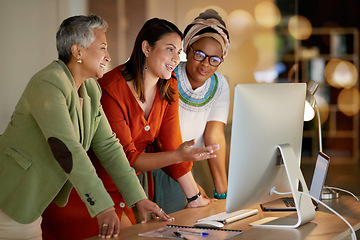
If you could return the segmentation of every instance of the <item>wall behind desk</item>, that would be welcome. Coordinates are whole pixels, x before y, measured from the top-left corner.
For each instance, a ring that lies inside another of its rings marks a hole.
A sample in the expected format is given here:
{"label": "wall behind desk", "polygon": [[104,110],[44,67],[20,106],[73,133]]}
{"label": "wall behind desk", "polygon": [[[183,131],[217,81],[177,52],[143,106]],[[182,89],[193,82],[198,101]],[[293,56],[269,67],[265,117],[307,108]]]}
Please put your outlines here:
{"label": "wall behind desk", "polygon": [[87,11],[85,0],[4,0],[0,0],[0,51],[2,55],[0,61],[0,135],[5,130],[15,106],[29,80],[35,73],[57,58],[56,43],[56,32],[62,20],[71,15],[78,14],[82,14]]}

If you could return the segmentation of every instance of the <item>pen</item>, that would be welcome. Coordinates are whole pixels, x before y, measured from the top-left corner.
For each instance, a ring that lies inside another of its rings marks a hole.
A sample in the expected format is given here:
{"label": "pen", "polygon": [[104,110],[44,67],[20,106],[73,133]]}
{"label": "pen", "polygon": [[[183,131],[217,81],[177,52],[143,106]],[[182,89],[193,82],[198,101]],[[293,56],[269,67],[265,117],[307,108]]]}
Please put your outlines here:
{"label": "pen", "polygon": [[209,235],[209,233],[203,232],[199,232],[187,231],[183,230],[179,230],[176,232],[181,233],[195,235],[199,235],[203,237],[205,237]]}
{"label": "pen", "polygon": [[176,236],[181,238],[182,239],[188,240],[189,239],[183,236],[182,235],[182,234],[178,232],[174,232],[174,233]]}

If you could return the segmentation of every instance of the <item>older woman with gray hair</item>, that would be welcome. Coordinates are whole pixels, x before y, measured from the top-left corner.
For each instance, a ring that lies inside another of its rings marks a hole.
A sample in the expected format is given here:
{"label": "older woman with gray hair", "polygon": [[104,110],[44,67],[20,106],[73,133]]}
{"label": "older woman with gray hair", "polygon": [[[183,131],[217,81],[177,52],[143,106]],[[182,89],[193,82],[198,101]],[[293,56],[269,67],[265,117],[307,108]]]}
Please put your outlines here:
{"label": "older woman with gray hair", "polygon": [[105,33],[108,24],[96,15],[70,17],[63,21],[57,33],[56,39],[59,58],[38,72],[31,78],[14,110],[11,121],[0,139],[0,239],[41,239],[41,215],[52,201],[61,206],[66,205],[68,197],[73,186],[86,206],[91,217],[96,217],[98,226],[95,230],[103,237],[115,237],[119,232],[119,220],[113,208],[113,202],[98,176],[87,154],[87,150],[91,147],[123,195],[128,206],[136,205],[145,218],[148,212],[159,215],[164,220],[171,220],[155,203],[148,200],[133,170],[130,166],[119,142],[112,131],[102,109],[100,102],[101,91],[95,79],[103,76],[106,65],[110,60]]}

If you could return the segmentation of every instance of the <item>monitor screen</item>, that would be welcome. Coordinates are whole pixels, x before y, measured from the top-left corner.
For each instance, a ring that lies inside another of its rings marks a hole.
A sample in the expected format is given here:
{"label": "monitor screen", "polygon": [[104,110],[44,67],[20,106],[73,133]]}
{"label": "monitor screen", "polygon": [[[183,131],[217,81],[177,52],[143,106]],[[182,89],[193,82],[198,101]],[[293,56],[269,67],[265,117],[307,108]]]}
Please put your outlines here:
{"label": "monitor screen", "polygon": [[300,166],[302,140],[306,89],[306,83],[273,83],[265,84],[240,84],[235,87],[229,161],[228,192],[226,206],[226,212],[231,212],[264,203],[281,197],[281,195],[275,194],[270,195],[271,188],[276,187],[277,192],[291,192],[288,176],[281,157],[279,153],[278,146],[282,144],[289,144],[292,148],[295,154],[296,163],[294,167]]}

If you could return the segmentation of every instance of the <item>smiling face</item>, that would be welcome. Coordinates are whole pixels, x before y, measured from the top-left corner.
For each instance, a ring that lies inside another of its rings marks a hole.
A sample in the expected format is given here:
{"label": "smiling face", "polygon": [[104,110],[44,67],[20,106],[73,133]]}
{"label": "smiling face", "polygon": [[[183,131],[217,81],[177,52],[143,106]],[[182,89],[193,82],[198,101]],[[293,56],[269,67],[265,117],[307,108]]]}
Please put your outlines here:
{"label": "smiling face", "polygon": [[[194,52],[189,48],[187,52],[187,59],[186,70],[187,76],[191,85],[193,89],[195,89],[203,85],[207,79],[208,79],[214,74],[218,67],[211,66],[209,63],[209,57],[207,57],[202,61],[200,62],[194,59]],[[222,48],[219,42],[214,39],[210,37],[203,37],[191,45],[192,49],[196,51],[197,50],[201,51],[208,56],[218,56],[220,59],[222,56]]]}
{"label": "smiling face", "polygon": [[167,33],[150,48],[145,40],[145,45],[143,49],[144,54],[147,58],[146,65],[149,69],[145,71],[157,78],[168,79],[170,78],[173,70],[178,65],[180,61],[180,57],[179,55],[182,49],[182,42],[180,36],[176,33]]}
{"label": "smiling face", "polygon": [[105,34],[102,30],[96,29],[95,28],[94,33],[95,40],[91,43],[87,49],[82,48],[81,54],[82,66],[82,70],[84,71],[84,75],[88,78],[100,78],[103,76],[107,62],[111,61],[107,48],[107,42]]}

